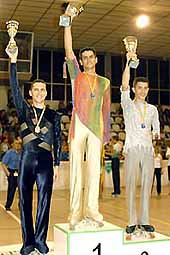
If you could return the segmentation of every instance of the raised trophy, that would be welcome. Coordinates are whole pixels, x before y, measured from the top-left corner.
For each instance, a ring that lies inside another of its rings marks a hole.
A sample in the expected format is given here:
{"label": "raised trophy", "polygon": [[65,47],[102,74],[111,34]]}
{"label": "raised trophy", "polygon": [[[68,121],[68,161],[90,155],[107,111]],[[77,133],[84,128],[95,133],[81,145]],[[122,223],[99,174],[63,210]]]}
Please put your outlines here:
{"label": "raised trophy", "polygon": [[68,4],[66,3],[62,6],[65,8],[65,12],[64,14],[60,16],[59,25],[65,27],[67,27],[71,25],[72,21],[73,18],[79,15],[80,15],[80,12],[81,14],[83,10],[84,12],[84,7],[77,4],[78,3],[74,4],[70,4],[70,3]]}
{"label": "raised trophy", "polygon": [[14,20],[11,20],[5,23],[7,24],[7,29],[10,39],[9,43],[9,47],[10,51],[14,50],[15,52],[17,45],[16,47],[16,43],[14,39],[14,38],[17,32],[19,24],[20,23]]}
{"label": "raised trophy", "polygon": [[[137,45],[137,38],[134,36],[128,36],[124,38],[123,41],[125,45],[126,50],[127,52],[131,52],[136,53]],[[131,59],[130,59],[129,63],[128,63],[130,67],[136,69],[138,67],[139,63],[139,59],[136,57]]]}

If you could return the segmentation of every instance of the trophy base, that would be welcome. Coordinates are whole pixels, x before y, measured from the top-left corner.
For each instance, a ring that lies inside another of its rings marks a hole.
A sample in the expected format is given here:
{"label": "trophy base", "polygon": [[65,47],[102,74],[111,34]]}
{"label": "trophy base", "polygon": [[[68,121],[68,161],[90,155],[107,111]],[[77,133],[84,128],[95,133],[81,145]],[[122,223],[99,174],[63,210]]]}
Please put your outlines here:
{"label": "trophy base", "polygon": [[59,22],[59,26],[68,27],[71,25],[71,17],[70,16],[62,15],[61,14]]}
{"label": "trophy base", "polygon": [[132,68],[136,69],[138,67],[139,63],[139,59],[133,60],[131,59],[128,64],[130,68]]}

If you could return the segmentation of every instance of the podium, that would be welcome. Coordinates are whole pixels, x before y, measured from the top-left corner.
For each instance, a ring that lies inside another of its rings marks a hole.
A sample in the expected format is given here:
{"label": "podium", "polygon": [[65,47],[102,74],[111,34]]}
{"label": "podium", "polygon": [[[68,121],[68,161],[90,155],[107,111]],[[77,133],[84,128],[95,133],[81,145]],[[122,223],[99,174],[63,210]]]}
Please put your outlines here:
{"label": "podium", "polygon": [[63,224],[55,224],[54,229],[54,254],[57,255],[159,255],[161,254],[166,255],[170,255],[170,237],[157,233],[155,233],[155,238],[153,239],[137,238],[133,240],[126,241],[124,229],[110,223],[104,221],[104,226],[100,228],[80,228],[76,230],[72,231],[69,230],[69,225],[65,223]]}

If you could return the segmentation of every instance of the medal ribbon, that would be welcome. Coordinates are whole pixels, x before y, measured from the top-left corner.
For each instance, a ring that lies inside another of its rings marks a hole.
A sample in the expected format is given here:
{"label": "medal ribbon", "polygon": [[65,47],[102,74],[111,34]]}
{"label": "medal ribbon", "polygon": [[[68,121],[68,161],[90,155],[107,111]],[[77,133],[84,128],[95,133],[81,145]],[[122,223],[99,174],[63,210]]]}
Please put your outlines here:
{"label": "medal ribbon", "polygon": [[87,73],[85,72],[86,77],[88,81],[89,86],[90,88],[91,94],[94,94],[95,86],[96,88],[96,82],[97,76],[95,73],[95,77],[92,84],[90,80],[90,79]]}
{"label": "medal ribbon", "polygon": [[39,127],[41,121],[45,111],[46,107],[47,106],[44,106],[40,116],[38,120],[38,116],[36,111],[33,105],[33,109],[36,121],[36,125],[35,128]]}
{"label": "medal ribbon", "polygon": [[136,104],[136,108],[140,114],[141,124],[142,124],[146,123],[143,121],[145,121],[146,113],[146,109],[147,105],[145,101],[144,104],[144,110],[142,114],[142,112],[139,106],[138,108]]}

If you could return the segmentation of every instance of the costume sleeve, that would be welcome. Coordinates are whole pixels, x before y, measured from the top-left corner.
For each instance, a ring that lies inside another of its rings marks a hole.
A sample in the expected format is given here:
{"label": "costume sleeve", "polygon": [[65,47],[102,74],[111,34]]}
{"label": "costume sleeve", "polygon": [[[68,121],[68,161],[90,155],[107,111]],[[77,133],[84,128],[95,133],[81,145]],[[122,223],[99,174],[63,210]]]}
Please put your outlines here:
{"label": "costume sleeve", "polygon": [[107,86],[104,94],[102,110],[103,118],[104,128],[103,126],[104,130],[103,141],[105,143],[109,142],[110,138],[110,106],[111,102],[110,97],[110,82],[111,81],[107,80]]}
{"label": "costume sleeve", "polygon": [[153,135],[157,134],[160,139],[160,127],[159,116],[157,108],[154,106],[153,110],[154,108],[154,111],[152,121],[152,126],[153,130],[152,131]]}
{"label": "costume sleeve", "polygon": [[67,60],[67,64],[70,77],[71,81],[72,89],[72,103],[74,106],[74,88],[75,80],[77,76],[80,71],[79,65],[77,60],[76,57],[75,58],[71,60],[72,59]]}
{"label": "costume sleeve", "polygon": [[17,76],[17,72],[16,63],[11,63],[10,70],[10,85],[13,97],[14,103],[19,119],[21,120],[25,114],[25,110],[28,106],[23,97],[19,86]]}
{"label": "costume sleeve", "polygon": [[123,110],[123,114],[124,116],[128,115],[131,110],[132,104],[132,99],[130,97],[130,86],[128,90],[123,91],[121,86],[121,88],[120,88],[121,94],[121,105]]}
{"label": "costume sleeve", "polygon": [[54,165],[55,165],[59,166],[60,162],[61,150],[61,127],[60,116],[56,111],[54,118],[54,140],[53,144],[54,152]]}

